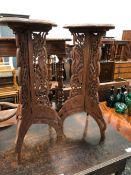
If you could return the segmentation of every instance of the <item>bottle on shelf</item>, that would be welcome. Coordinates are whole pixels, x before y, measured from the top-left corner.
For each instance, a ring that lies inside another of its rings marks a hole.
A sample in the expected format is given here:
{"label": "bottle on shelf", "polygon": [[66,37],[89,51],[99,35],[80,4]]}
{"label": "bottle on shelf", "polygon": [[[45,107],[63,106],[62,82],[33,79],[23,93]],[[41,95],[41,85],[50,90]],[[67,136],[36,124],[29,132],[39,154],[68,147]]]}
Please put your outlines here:
{"label": "bottle on shelf", "polygon": [[114,85],[113,86],[112,84],[111,89],[114,90]]}
{"label": "bottle on shelf", "polygon": [[125,85],[121,87],[121,102],[125,103],[125,99],[128,93],[127,92],[126,85]]}
{"label": "bottle on shelf", "polygon": [[119,113],[124,114],[128,112],[127,105],[126,106],[125,101],[127,94],[126,85],[122,86],[121,88],[117,88],[116,102],[114,106],[115,107],[115,111]]}
{"label": "bottle on shelf", "polygon": [[106,103],[107,101],[107,106],[113,108],[115,103],[115,98],[114,91],[114,87],[112,87],[111,86],[110,93],[107,97]]}
{"label": "bottle on shelf", "polygon": [[117,92],[115,96],[115,102],[121,102],[121,88],[117,88]]}

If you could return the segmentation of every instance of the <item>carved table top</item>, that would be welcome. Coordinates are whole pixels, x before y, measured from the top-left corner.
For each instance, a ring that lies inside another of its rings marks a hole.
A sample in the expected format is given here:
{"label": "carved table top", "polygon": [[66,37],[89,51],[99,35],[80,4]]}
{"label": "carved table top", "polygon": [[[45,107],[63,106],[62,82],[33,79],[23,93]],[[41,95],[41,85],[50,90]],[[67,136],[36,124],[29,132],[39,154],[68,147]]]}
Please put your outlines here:
{"label": "carved table top", "polygon": [[10,17],[2,17],[4,18],[0,18],[0,23],[4,25],[8,25],[16,27],[25,28],[35,29],[39,30],[44,28],[45,30],[45,27],[49,28],[47,27],[58,26],[54,23],[49,21],[43,20],[28,19],[24,18]]}
{"label": "carved table top", "polygon": [[89,31],[106,31],[110,29],[114,29],[116,27],[114,25],[110,24],[73,24],[71,25],[65,25],[64,28],[67,28],[71,31],[75,31],[73,30],[77,31],[75,30],[79,31],[84,32],[88,30]]}

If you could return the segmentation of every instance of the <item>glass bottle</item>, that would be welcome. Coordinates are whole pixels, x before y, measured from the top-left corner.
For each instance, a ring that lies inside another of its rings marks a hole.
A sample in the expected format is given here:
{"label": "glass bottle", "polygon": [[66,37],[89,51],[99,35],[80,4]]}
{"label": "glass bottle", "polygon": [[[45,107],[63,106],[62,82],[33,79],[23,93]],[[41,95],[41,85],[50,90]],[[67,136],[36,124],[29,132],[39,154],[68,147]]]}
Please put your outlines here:
{"label": "glass bottle", "polygon": [[117,88],[117,92],[115,98],[115,102],[121,102],[121,88]]}
{"label": "glass bottle", "polygon": [[121,102],[125,103],[125,99],[127,95],[126,85],[125,85],[121,87]]}
{"label": "glass bottle", "polygon": [[125,102],[128,108],[128,115],[131,116],[131,93],[130,93],[126,96],[125,101]]}
{"label": "glass bottle", "polygon": [[126,104],[121,102],[117,102],[116,104],[115,102],[115,111],[122,114],[127,113],[127,105]]}
{"label": "glass bottle", "polygon": [[113,108],[115,103],[114,89],[111,88],[110,91],[110,93],[108,97],[107,98],[106,103],[107,101],[107,106]]}

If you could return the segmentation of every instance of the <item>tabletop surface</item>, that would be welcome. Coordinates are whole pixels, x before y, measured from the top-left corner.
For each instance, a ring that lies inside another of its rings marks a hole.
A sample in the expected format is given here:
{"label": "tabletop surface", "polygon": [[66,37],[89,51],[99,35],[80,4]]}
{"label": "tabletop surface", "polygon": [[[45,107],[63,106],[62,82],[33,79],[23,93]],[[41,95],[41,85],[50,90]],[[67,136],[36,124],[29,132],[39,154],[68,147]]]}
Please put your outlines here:
{"label": "tabletop surface", "polygon": [[75,29],[84,29],[95,30],[93,29],[102,30],[106,30],[113,29],[116,27],[112,24],[93,24],[84,23],[80,24],[74,24],[68,25],[67,23],[64,27],[64,28]]}
{"label": "tabletop surface", "polygon": [[[41,175],[42,173],[45,175],[58,175],[62,174],[66,175],[85,174],[91,172],[114,162],[131,156],[131,152],[127,153],[124,149],[131,148],[131,143],[123,137],[116,132],[109,124],[106,131],[106,139],[102,144],[98,144],[99,142],[100,136],[98,127],[92,118],[90,117],[87,118],[85,113],[78,113],[68,117],[65,121],[64,126],[64,132],[66,136],[65,140],[56,142],[56,138],[55,131],[50,128],[46,125],[38,124],[32,125],[27,134],[24,141],[22,152],[22,164],[18,167],[15,153],[14,138],[15,140],[16,127],[15,125],[11,127],[4,129],[0,129],[0,169],[1,175],[10,175],[19,174],[24,175],[33,173],[36,175]],[[88,131],[87,128],[87,122],[88,124]]]}
{"label": "tabletop surface", "polygon": [[101,102],[100,105],[101,109],[103,113],[104,118],[107,123],[107,124],[111,124],[122,136],[126,138],[130,141],[131,141],[131,116],[129,116],[126,114],[122,114],[116,113],[114,108],[111,108],[107,107],[106,102]]}
{"label": "tabletop surface", "polygon": [[47,25],[51,26],[49,25],[54,26],[58,26],[54,23],[49,21],[44,20],[30,19],[23,18],[13,17],[2,17],[4,18],[0,18],[0,23],[4,25],[5,23],[5,25],[10,24],[18,24],[16,25],[24,24],[28,26],[35,25],[46,25],[49,26]]}

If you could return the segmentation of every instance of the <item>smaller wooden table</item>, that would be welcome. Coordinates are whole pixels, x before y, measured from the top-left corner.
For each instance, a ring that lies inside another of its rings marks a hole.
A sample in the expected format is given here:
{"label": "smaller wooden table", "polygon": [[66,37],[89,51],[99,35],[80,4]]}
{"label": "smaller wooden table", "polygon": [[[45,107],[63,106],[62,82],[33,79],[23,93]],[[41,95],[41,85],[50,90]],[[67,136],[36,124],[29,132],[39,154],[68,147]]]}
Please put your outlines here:
{"label": "smaller wooden table", "polygon": [[111,124],[118,132],[130,141],[131,141],[131,116],[126,115],[128,114],[122,114],[124,115],[117,113],[116,113],[114,108],[110,108],[106,106],[106,102],[101,102],[100,105],[101,111],[102,109],[103,116],[107,124]]}

